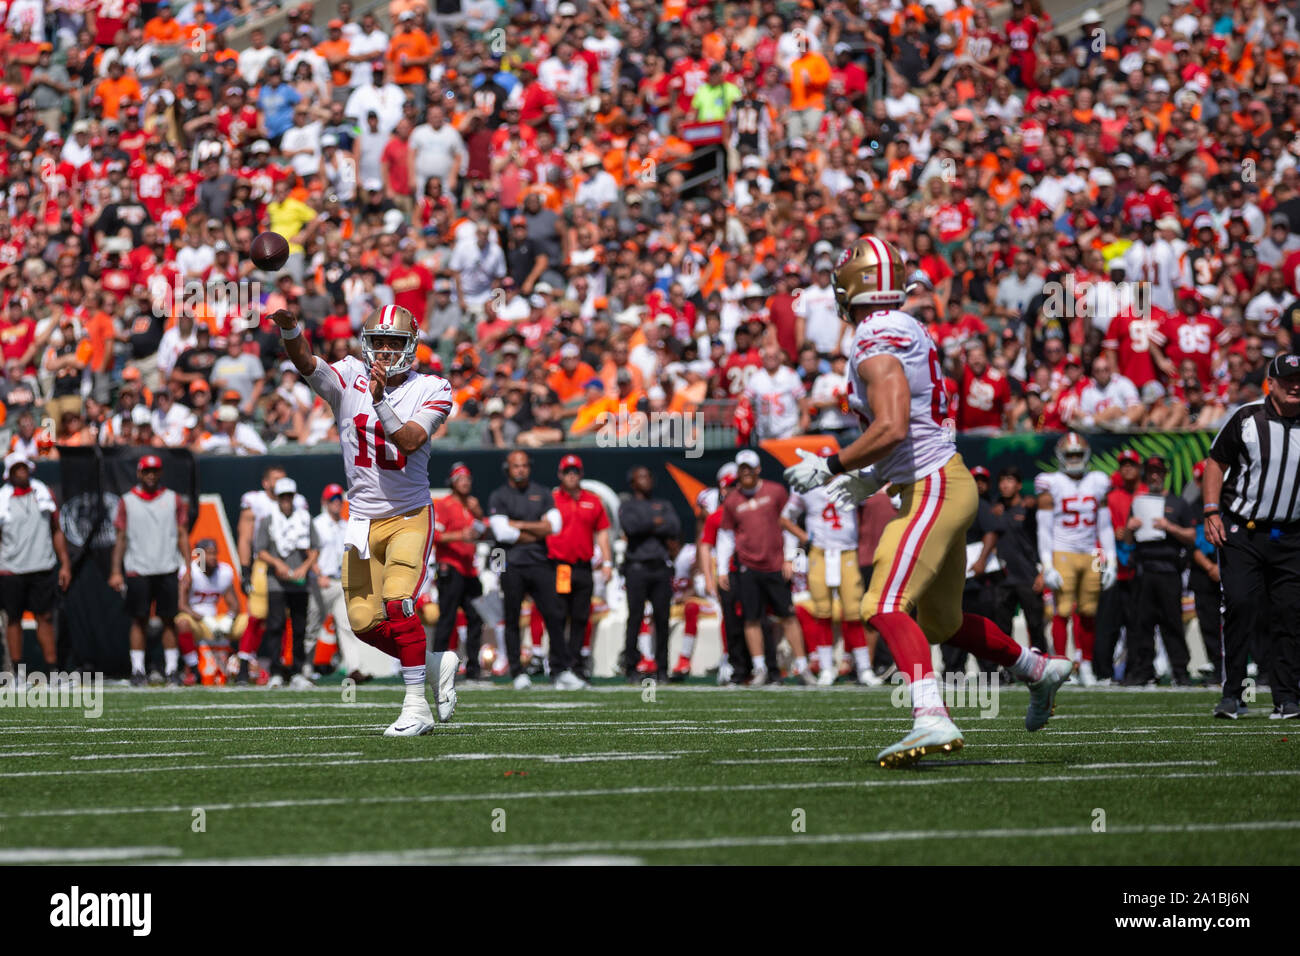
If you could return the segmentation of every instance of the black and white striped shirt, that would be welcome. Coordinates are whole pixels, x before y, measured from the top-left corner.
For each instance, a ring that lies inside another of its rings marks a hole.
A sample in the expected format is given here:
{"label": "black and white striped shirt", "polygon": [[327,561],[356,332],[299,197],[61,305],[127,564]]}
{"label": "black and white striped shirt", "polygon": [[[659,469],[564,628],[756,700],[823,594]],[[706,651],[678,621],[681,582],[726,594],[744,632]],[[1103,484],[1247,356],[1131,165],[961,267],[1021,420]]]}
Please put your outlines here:
{"label": "black and white striped shirt", "polygon": [[1268,397],[1241,406],[1221,428],[1210,449],[1210,457],[1224,467],[1225,475],[1220,504],[1223,511],[1246,520],[1282,524],[1300,521],[1300,417],[1286,418],[1278,414]]}

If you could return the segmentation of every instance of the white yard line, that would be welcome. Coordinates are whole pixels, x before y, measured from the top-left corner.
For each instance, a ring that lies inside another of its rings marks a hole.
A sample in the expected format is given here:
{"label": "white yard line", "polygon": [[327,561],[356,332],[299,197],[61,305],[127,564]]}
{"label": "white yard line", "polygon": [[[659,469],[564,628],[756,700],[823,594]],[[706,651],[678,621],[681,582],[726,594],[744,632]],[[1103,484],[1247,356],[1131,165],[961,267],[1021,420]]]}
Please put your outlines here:
{"label": "white yard line", "polygon": [[198,756],[206,756],[205,752],[186,751],[188,752],[140,753],[106,754],[73,755],[65,758],[72,760],[80,761],[99,760],[115,760],[126,759],[130,760]]}
{"label": "white yard line", "polygon": [[[160,813],[190,813],[196,805],[208,812],[231,811],[242,813],[252,810],[327,806],[464,803],[540,799],[568,799],[594,797],[637,797],[650,795],[829,790],[981,783],[1016,784],[1102,782],[1132,779],[1204,779],[1211,777],[1238,779],[1253,777],[1300,776],[1300,770],[1270,770],[1266,771],[1226,771],[1214,773],[1100,773],[1047,776],[988,777],[947,775],[939,773],[881,775],[872,780],[664,786],[591,789],[406,795],[362,797],[311,798],[225,803],[194,802],[186,805],[137,806],[73,808],[0,812],[0,819],[126,815]],[[348,764],[410,762],[399,760],[349,761]],[[173,771],[186,768],[160,768]]]}
{"label": "white yard line", "polygon": [[1218,766],[1218,760],[1190,760],[1188,761],[1166,761],[1145,763],[1141,762],[1121,762],[1078,764],[1069,765],[1067,769],[1076,770],[1103,769],[1122,769],[1152,767],[1181,766]]}
{"label": "white yard line", "polygon": [[[701,839],[611,841],[529,844],[503,846],[437,847],[399,851],[358,851],[337,854],[291,855],[178,861],[185,865],[313,865],[382,863],[409,864],[450,860],[470,862],[481,856],[495,858],[505,854],[528,855],[691,851],[753,847],[784,847],[821,845],[876,844],[938,840],[947,841],[1097,837],[1089,826],[1070,827],[1008,828],[976,830],[902,830],[831,834],[790,834],[775,836],[736,836]],[[1128,835],[1295,831],[1300,828],[1300,820],[1118,826],[1108,826],[1107,835]]]}
{"label": "white yard line", "polygon": [[173,858],[181,856],[179,848],[138,846],[132,847],[56,848],[30,848],[0,849],[0,864],[55,863],[67,863],[105,861],[120,861],[162,857]]}

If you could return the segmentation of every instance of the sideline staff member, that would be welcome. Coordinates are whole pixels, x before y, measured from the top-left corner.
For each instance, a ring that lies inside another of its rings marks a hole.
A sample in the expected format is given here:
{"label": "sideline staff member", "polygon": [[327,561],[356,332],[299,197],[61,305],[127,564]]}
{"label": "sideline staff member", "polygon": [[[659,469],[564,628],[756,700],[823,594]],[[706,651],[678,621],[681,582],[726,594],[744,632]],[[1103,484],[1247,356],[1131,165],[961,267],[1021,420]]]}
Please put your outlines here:
{"label": "sideline staff member", "polygon": [[1264,399],[1241,406],[1221,429],[1211,447],[1203,481],[1206,538],[1220,550],[1220,569],[1225,611],[1223,625],[1223,696],[1213,715],[1233,719],[1246,711],[1241,699],[1250,636],[1269,624],[1259,613],[1263,606],[1287,610],[1271,629],[1273,718],[1300,718],[1300,616],[1293,612],[1300,604],[1300,355],[1278,354],[1268,366],[1269,393]]}
{"label": "sideline staff member", "polygon": [[526,593],[533,599],[535,612],[541,614],[553,644],[563,632],[560,625],[552,566],[547,554],[546,537],[561,532],[562,522],[549,489],[531,480],[531,457],[525,452],[516,450],[508,454],[505,465],[508,482],[491,493],[488,504],[489,524],[494,538],[507,547],[501,582],[504,604],[504,625],[507,655],[515,689],[522,690],[531,686],[531,679],[523,670],[520,659],[521,641],[519,624],[523,599]]}

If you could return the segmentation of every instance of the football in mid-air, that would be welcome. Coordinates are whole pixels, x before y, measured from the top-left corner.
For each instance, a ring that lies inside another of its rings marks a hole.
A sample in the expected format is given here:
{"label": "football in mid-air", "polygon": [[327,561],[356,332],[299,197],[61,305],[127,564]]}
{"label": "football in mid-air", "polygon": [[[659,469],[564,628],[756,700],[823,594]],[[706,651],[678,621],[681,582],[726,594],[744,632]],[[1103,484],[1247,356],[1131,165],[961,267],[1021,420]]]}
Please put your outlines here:
{"label": "football in mid-air", "polygon": [[255,265],[263,271],[274,272],[283,268],[290,254],[290,248],[286,239],[277,233],[268,231],[260,234],[253,240],[250,246],[250,256]]}

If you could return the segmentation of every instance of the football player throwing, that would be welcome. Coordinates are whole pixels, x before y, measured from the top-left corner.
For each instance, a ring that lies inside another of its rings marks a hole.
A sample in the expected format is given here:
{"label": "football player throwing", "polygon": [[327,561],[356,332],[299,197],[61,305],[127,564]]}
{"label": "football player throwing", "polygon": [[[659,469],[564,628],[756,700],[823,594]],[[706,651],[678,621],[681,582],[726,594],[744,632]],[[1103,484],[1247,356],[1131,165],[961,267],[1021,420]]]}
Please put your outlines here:
{"label": "football player throwing", "polygon": [[434,528],[428,478],[430,439],[452,411],[452,391],[446,379],[414,371],[419,328],[409,310],[391,305],[378,308],[365,320],[360,333],[364,362],[350,356],[330,365],[314,356],[302,336],[302,328],[288,311],[280,310],[270,317],[280,328],[287,354],[315,392],[328,403],[338,424],[348,488],[349,515],[342,575],[349,624],[357,637],[399,660],[407,691],[400,716],[385,730],[385,736],[415,736],[429,732],[436,723],[425,694],[426,675],[436,688],[437,722],[447,722],[455,709],[456,654],[447,653],[431,657],[437,672],[429,674],[426,665],[427,634],[414,609],[426,573]]}

